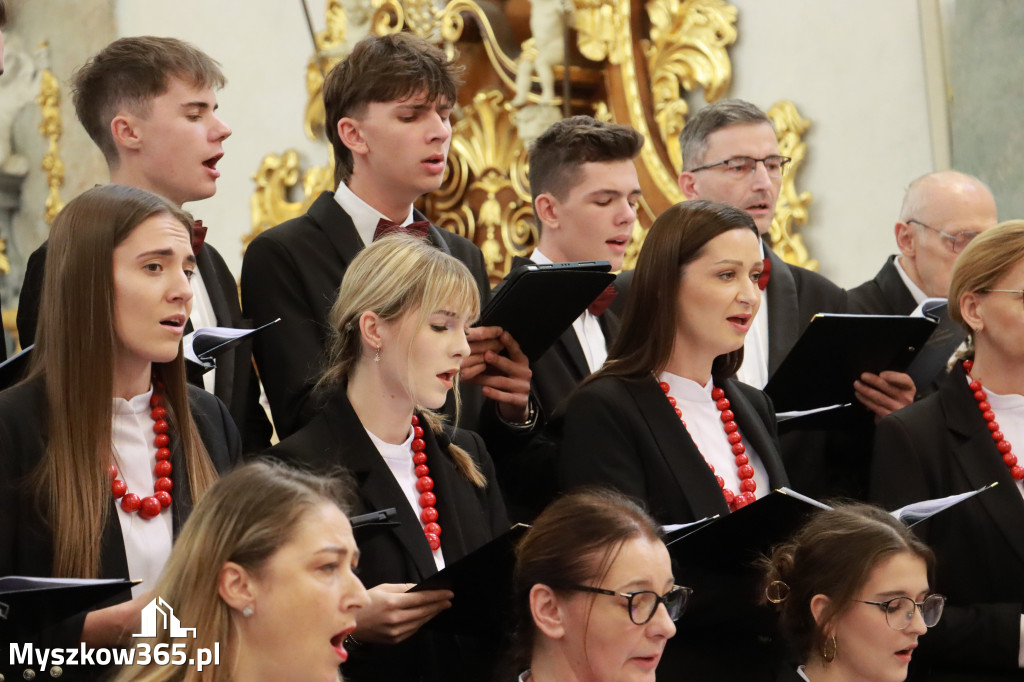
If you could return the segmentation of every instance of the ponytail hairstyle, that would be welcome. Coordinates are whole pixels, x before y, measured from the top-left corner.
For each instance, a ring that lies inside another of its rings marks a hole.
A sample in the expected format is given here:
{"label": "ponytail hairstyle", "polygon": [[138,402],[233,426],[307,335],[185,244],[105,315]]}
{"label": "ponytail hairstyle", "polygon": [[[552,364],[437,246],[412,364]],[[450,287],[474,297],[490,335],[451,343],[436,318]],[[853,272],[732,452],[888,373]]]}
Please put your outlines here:
{"label": "ponytail hairstyle", "polygon": [[[52,571],[55,577],[95,578],[99,575],[102,531],[112,506],[108,468],[112,460],[112,425],[115,353],[118,343],[115,327],[115,299],[112,252],[144,221],[159,214],[175,218],[192,234],[192,221],[186,213],[163,198],[141,189],[109,184],[89,190],[67,204],[57,216],[50,231],[37,334],[28,380],[43,381],[46,397],[46,451],[34,475],[38,501],[50,522],[54,551]],[[189,410],[183,353],[180,344],[177,356],[168,363],[152,363],[154,379],[163,382],[168,422],[183,455],[193,499],[197,501],[217,477]]]}
{"label": "ponytail hairstyle", "polygon": [[[348,268],[329,316],[330,330],[326,368],[316,386],[316,392],[331,393],[344,390],[363,352],[359,319],[364,312],[374,312],[384,321],[393,322],[408,314],[418,314],[420,324],[434,311],[444,309],[468,313],[470,319],[478,318],[480,307],[479,290],[470,272],[463,263],[422,240],[405,234],[392,234],[376,241],[359,253]],[[450,442],[448,449],[459,471],[477,487],[484,488],[487,482],[473,458],[462,448]],[[417,409],[436,436],[442,434],[443,418],[435,412],[417,405]],[[455,398],[458,407],[458,381],[456,377]]]}

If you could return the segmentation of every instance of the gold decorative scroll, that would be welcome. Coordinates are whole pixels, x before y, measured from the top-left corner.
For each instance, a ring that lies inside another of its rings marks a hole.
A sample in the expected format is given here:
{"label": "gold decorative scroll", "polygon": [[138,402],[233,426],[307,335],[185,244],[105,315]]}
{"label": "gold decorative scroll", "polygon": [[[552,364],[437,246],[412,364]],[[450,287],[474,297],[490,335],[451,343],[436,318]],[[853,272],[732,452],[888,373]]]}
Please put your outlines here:
{"label": "gold decorative scroll", "polygon": [[250,200],[252,231],[243,237],[243,251],[253,239],[263,231],[304,213],[322,191],[333,189],[333,162],[326,167],[314,167],[301,174],[303,195],[299,201],[293,202],[287,198],[300,179],[299,156],[297,150],[291,149],[280,155],[270,154],[265,156],[253,178],[256,183],[256,189]]}
{"label": "gold decorative scroll", "polygon": [[818,262],[810,258],[801,236],[793,231],[793,226],[805,224],[808,216],[807,206],[813,200],[809,191],[798,192],[795,186],[795,177],[804,160],[807,145],[801,138],[812,123],[800,115],[792,102],[783,100],[773,105],[767,113],[774,125],[779,142],[780,153],[793,159],[783,177],[774,219],[769,234],[775,252],[788,263],[814,270],[818,269]]}
{"label": "gold decorative scroll", "polygon": [[62,134],[62,123],[59,106],[60,102],[60,92],[58,80],[48,68],[42,71],[40,91],[36,99],[41,111],[41,120],[39,126],[39,133],[48,139],[48,149],[42,160],[41,168],[45,171],[48,193],[45,203],[44,220],[50,226],[57,214],[65,205],[59,194],[65,179],[65,166],[60,156],[59,140]]}

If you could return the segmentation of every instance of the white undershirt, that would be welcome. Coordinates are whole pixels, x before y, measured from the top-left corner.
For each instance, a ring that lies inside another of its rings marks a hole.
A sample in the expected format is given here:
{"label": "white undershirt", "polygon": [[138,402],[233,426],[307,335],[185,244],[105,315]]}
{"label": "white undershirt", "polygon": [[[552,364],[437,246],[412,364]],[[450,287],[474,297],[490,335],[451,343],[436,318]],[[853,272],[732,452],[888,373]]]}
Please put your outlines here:
{"label": "white undershirt", "polygon": [[[128,492],[134,493],[143,498],[153,495],[155,480],[153,470],[156,464],[153,427],[149,402],[152,394],[152,390],[128,400],[113,398],[112,439],[115,463],[119,472],[119,478],[126,483]],[[164,509],[156,518],[145,520],[136,512],[129,514],[122,509],[119,502],[115,504],[121,529],[130,578],[145,582],[132,588],[133,597],[137,597],[154,586],[170,554],[173,538],[173,526],[171,508]]]}
{"label": "white undershirt", "polygon": [[928,298],[927,294],[912,280],[903,268],[901,262],[902,256],[897,256],[894,260],[894,264],[902,281],[914,299],[917,307]]}
{"label": "white undershirt", "polygon": [[[192,310],[190,317],[193,329],[218,326],[208,290],[197,267],[191,279],[191,285],[193,293]],[[211,394],[215,392],[215,383],[216,369],[206,372],[203,376],[204,389]],[[228,295],[234,295],[235,292],[224,292]]]}
{"label": "white undershirt", "polygon": [[[768,382],[769,376],[768,365],[769,359],[768,290],[761,291],[761,305],[745,338],[743,362],[735,377],[740,381],[756,388],[763,389]],[[761,246],[761,257],[765,257],[763,240]]]}
{"label": "white undershirt", "polygon": [[[383,441],[364,427],[364,429],[379,452],[402,490],[415,516],[419,519],[421,508],[419,504],[420,493],[416,488],[415,464],[413,463],[411,445],[414,436],[411,427],[408,437],[404,443],[396,445]],[[435,564],[439,572],[445,565],[442,548],[432,552]],[[444,519],[440,519],[436,522],[444,529]],[[443,533],[441,537],[442,547],[444,542]],[[427,465],[429,469],[431,463],[428,458]],[[421,527],[425,524],[420,520]]]}
{"label": "white undershirt", "polygon": [[[713,380],[705,387],[696,382],[664,371],[658,379],[670,385],[669,394],[675,398],[691,438],[704,458],[714,466],[715,474],[722,476],[725,481],[725,487],[737,494],[741,492],[735,459],[723,427],[721,414],[711,396]],[[759,499],[770,491],[767,472],[757,453],[745,437],[743,441],[750,465],[754,468],[755,494]]]}
{"label": "white undershirt", "polygon": [[[346,185],[346,184],[340,183],[334,194],[335,201],[349,216],[352,220],[356,230],[365,246],[371,243],[380,219],[390,219],[359,197]],[[401,225],[407,225],[413,222],[413,210],[410,205],[409,213]]]}
{"label": "white undershirt", "polygon": [[[591,373],[597,371],[604,363],[607,358],[607,342],[600,325],[599,318],[585,309],[582,314],[573,322],[572,326],[579,342]],[[537,264],[552,264],[551,260],[536,248],[531,255],[531,260]]]}

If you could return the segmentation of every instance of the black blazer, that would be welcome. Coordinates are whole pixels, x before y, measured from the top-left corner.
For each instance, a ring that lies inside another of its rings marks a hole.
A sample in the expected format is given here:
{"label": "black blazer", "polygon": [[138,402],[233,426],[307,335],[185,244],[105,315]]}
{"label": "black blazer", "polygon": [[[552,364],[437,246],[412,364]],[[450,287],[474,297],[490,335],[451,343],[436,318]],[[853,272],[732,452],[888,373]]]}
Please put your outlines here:
{"label": "black blazer", "polygon": [[[5,331],[2,324],[0,324],[0,363],[7,359],[7,351],[6,344]],[[0,310],[2,310],[2,300],[0,300]]]}
{"label": "black blazer", "polygon": [[[567,489],[592,485],[612,487],[641,501],[660,524],[684,523],[715,515],[726,516],[729,512],[718,483],[653,376],[635,378],[601,377],[580,388],[568,401],[563,419],[552,427],[563,438],[556,466],[560,488]],[[732,678],[734,651],[744,650],[745,680],[773,680],[778,659],[768,632],[761,632],[758,624],[723,621],[724,614],[691,610],[679,622],[677,635],[668,643],[658,674],[665,679],[719,680]],[[789,485],[777,447],[774,411],[767,396],[760,391],[731,378],[722,384],[744,439],[755,449],[765,466],[772,489]]]}
{"label": "black blazer", "polygon": [[[226,405],[242,436],[243,448],[245,452],[257,452],[269,446],[272,432],[271,424],[259,400],[259,381],[252,363],[252,342],[244,340],[232,349],[218,356],[214,394]],[[197,265],[210,298],[217,325],[238,328],[247,328],[251,326],[250,320],[243,319],[235,280],[223,258],[212,245],[206,243],[197,257]],[[23,349],[34,343],[44,276],[48,242],[44,243],[29,256],[16,317],[21,345]],[[203,389],[202,374],[189,372],[189,382]],[[192,321],[188,321],[186,332],[192,332]]]}
{"label": "black blazer", "polygon": [[[354,514],[395,507],[400,526],[359,536],[360,558],[359,576],[368,589],[382,583],[419,583],[437,570],[418,518],[387,465],[368,436],[343,390],[326,403],[307,425],[268,451],[267,455],[323,473],[343,467],[353,475],[358,490]],[[480,437],[469,430],[445,428],[444,435],[436,436],[425,427],[426,452],[431,476],[435,483],[442,547],[446,565],[453,563],[509,528],[500,491],[494,482],[495,470]],[[359,682],[366,680],[482,680],[479,666],[489,667],[494,662],[480,649],[481,643],[423,629],[397,646],[357,644],[343,668],[344,678]],[[477,463],[490,484],[483,489],[475,487],[457,469],[447,450],[449,439],[467,451]]]}
{"label": "black blazer", "polygon": [[[30,479],[46,450],[46,402],[43,382],[35,381],[18,385],[0,393],[0,520],[0,575],[52,576],[53,547],[51,533],[45,511],[40,509],[32,492]],[[203,442],[217,471],[224,474],[240,459],[241,441],[233,421],[225,406],[215,397],[195,387],[189,386],[189,400],[192,414]],[[100,578],[128,578],[129,574],[123,541],[114,501],[111,496],[109,513],[103,530]],[[176,538],[193,505],[187,472],[178,440],[172,437],[173,532]],[[82,613],[63,622],[34,641],[50,647],[77,647],[86,613]],[[131,598],[130,591],[125,591],[101,606],[127,601]],[[5,671],[9,659],[0,658],[0,674],[8,674],[7,679],[14,679],[14,670]],[[64,672],[81,672],[83,676],[68,679],[87,679],[90,673],[68,666]]]}
{"label": "black blazer", "polygon": [[[241,289],[244,311],[258,325],[280,317],[281,322],[259,334],[254,343],[255,358],[271,408],[278,435],[285,439],[308,421],[314,410],[309,400],[312,387],[319,378],[329,330],[328,317],[347,267],[364,245],[350,217],[341,209],[331,192],[323,192],[303,215],[263,232],[249,244],[243,259]],[[473,274],[481,293],[482,302],[487,300],[490,287],[482,252],[471,241],[431,225],[427,238],[433,245],[465,263]],[[425,219],[417,212],[416,219]]]}
{"label": "black blazer", "polygon": [[[916,302],[900,276],[895,264],[896,255],[890,257],[874,278],[849,291],[849,312],[859,314],[898,315],[909,315],[918,307]],[[951,319],[945,310],[940,316],[938,326],[907,370],[914,380],[917,390],[917,400],[937,391],[946,373],[946,363],[966,337],[966,330]]]}
{"label": "black blazer", "polygon": [[1024,603],[1024,498],[997,450],[966,381],[963,368],[957,365],[935,394],[883,419],[878,425],[871,476],[871,498],[890,510],[908,503],[965,492],[998,481],[999,486],[943,512],[914,528],[937,554],[934,590],[948,596],[947,607],[940,623],[924,636],[912,667],[912,679],[947,680],[1022,680],[1024,673],[1017,668],[1021,614]]}

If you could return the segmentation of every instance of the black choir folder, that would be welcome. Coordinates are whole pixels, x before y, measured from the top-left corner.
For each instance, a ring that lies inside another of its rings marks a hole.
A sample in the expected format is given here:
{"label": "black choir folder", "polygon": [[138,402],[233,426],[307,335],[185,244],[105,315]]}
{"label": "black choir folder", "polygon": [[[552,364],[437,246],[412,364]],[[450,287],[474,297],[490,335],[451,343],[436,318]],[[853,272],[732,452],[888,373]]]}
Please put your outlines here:
{"label": "black choir folder", "polygon": [[499,635],[511,620],[511,607],[512,578],[515,561],[515,547],[529,526],[516,523],[506,532],[413,587],[410,591],[437,590],[451,590],[454,594],[451,607],[426,623],[423,627],[458,634],[482,636]]}
{"label": "black choir folder", "polygon": [[807,328],[771,378],[764,390],[771,398],[777,412],[806,410],[854,402],[853,383],[863,372],[904,371],[937,327],[936,321],[926,317],[830,314],[819,313],[813,317]]}
{"label": "black choir folder", "polygon": [[586,261],[554,264],[525,264],[514,268],[482,311],[477,326],[500,326],[512,335],[531,362],[537,360],[555,341],[615,279],[609,261]]}
{"label": "black choir folder", "polygon": [[140,582],[123,579],[75,579],[8,576],[0,578],[0,634],[3,639],[16,633],[21,636],[35,634],[77,613],[89,610]]}

